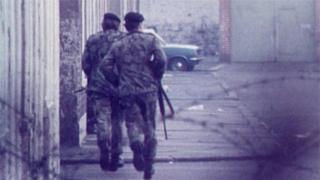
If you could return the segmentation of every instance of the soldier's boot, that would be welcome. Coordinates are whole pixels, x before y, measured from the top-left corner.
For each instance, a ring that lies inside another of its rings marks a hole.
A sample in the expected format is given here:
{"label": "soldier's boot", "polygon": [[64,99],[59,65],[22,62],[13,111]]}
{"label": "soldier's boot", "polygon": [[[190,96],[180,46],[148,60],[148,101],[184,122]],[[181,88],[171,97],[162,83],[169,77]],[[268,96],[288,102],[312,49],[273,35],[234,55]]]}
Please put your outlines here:
{"label": "soldier's boot", "polygon": [[153,166],[153,160],[146,160],[145,164],[144,173],[144,179],[147,180],[148,180],[152,179],[152,177],[155,172],[155,170]]}
{"label": "soldier's boot", "polygon": [[143,144],[140,142],[135,142],[130,145],[130,146],[133,152],[133,164],[136,170],[138,171],[142,171],[144,170],[144,166],[143,149]]}
{"label": "soldier's boot", "polygon": [[109,151],[106,145],[107,144],[105,144],[101,142],[99,142],[98,145],[99,145],[100,153],[100,158],[99,162],[100,164],[100,168],[105,171],[107,171],[109,167]]}
{"label": "soldier's boot", "polygon": [[110,171],[117,171],[117,169],[122,167],[124,166],[124,162],[120,155],[121,154],[112,154],[111,157],[109,168]]}
{"label": "soldier's boot", "polygon": [[119,169],[120,168],[124,166],[124,161],[122,157],[120,155],[119,157],[117,165]]}
{"label": "soldier's boot", "polygon": [[144,173],[144,179],[147,180],[151,179],[153,175],[155,172],[155,170],[153,166],[155,157],[156,155],[156,149],[157,141],[155,139],[151,139],[145,142],[144,157],[145,162]]}

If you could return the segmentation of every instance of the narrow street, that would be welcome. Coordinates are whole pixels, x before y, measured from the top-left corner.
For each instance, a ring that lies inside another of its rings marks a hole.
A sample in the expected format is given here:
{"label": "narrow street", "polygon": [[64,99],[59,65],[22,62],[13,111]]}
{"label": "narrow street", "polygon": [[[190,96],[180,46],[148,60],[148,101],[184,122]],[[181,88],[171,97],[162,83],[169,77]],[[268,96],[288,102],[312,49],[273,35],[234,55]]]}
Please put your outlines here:
{"label": "narrow street", "polygon": [[[294,134],[286,129],[291,127],[289,122],[283,122],[282,130],[274,121],[267,121],[256,114],[259,110],[264,112],[268,102],[278,103],[273,98],[275,94],[271,93],[267,94],[263,97],[259,96],[262,91],[242,85],[250,82],[254,82],[260,79],[283,77],[283,74],[299,76],[299,71],[293,67],[282,70],[278,73],[270,73],[269,69],[265,69],[263,78],[258,75],[254,76],[250,73],[257,74],[261,67],[257,65],[255,69],[251,66],[247,68],[240,64],[229,65],[225,64],[216,64],[213,58],[208,58],[192,72],[167,72],[163,81],[166,90],[176,110],[176,117],[172,120],[168,118],[167,123],[169,140],[165,140],[161,121],[158,121],[158,132],[159,145],[157,158],[155,179],[222,179],[226,180],[239,179],[248,180],[283,179],[289,175],[293,179],[318,179],[320,175],[319,170],[319,163],[313,159],[319,159],[319,147],[317,135],[313,133],[313,129]],[[143,175],[135,171],[131,163],[131,152],[126,144],[124,156],[126,163],[124,168],[115,173],[107,173],[100,170],[98,163],[98,154],[94,136],[88,136],[81,149],[69,149],[62,152],[63,176],[67,179],[101,179],[105,178],[116,179],[140,179]],[[306,155],[294,158],[283,152],[292,151],[284,140],[277,132],[287,133],[291,136],[295,135],[305,140],[305,144],[313,147],[298,150]],[[305,73],[312,73],[312,77],[318,78],[318,71],[305,64]],[[267,92],[267,87],[275,90],[275,85],[262,84]],[[319,87],[319,81],[311,81],[313,87]],[[290,88],[290,84],[282,84],[282,89]],[[314,112],[312,117],[316,118],[319,112]],[[316,97],[313,105],[319,105]],[[303,81],[297,83],[309,83]],[[314,95],[318,93],[313,91]]]}
{"label": "narrow street", "polygon": [[[168,68],[162,80],[163,87],[175,108],[175,117],[165,120],[169,139],[165,138],[164,125],[158,109],[156,117],[157,151],[155,162],[156,173],[152,179],[159,180],[320,180],[320,0],[141,0],[0,0],[0,7],[0,158],[0,180],[99,180],[106,179],[121,180],[142,179],[143,173],[136,171],[133,166],[133,155],[130,149],[125,125],[123,125],[123,158],[126,165],[116,172],[101,171],[99,163],[100,157],[95,133],[94,118],[96,104],[86,92],[95,82],[92,74],[115,40],[108,35],[110,29],[127,32],[120,41],[137,31],[143,31],[153,34],[160,41],[144,42],[144,38],[131,40],[132,45],[120,50],[126,63],[133,68],[130,74],[145,67],[140,60],[155,60],[153,64],[158,68],[156,52],[160,43],[166,55]],[[150,76],[141,76],[139,86],[149,85]],[[118,49],[116,44],[112,49]]]}
{"label": "narrow street", "polygon": [[[156,173],[153,179],[156,180],[193,180],[197,179],[202,180],[223,180],[232,180],[236,179],[241,180],[247,180],[251,179],[252,173],[256,167],[254,162],[248,161],[242,162],[234,161],[229,162],[196,162],[174,163],[158,163],[155,165]],[[63,166],[63,171],[67,172],[65,180],[104,180],[108,179],[113,180],[142,180],[142,173],[136,172],[131,164],[126,164],[124,168],[119,169],[116,173],[110,172],[104,172],[100,170],[98,164],[88,164],[86,165],[73,165]]]}

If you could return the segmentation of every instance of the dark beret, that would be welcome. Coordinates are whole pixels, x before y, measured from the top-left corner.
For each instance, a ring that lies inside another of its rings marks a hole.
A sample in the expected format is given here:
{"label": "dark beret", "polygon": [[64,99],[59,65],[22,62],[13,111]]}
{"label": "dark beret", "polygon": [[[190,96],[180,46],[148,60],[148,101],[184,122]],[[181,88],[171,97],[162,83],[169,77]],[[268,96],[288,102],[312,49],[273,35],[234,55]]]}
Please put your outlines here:
{"label": "dark beret", "polygon": [[124,18],[126,22],[137,22],[139,23],[144,21],[144,19],[143,15],[137,12],[130,12],[126,14]]}
{"label": "dark beret", "polygon": [[104,16],[104,20],[108,19],[113,20],[120,22],[121,21],[119,17],[116,15],[112,13],[105,13]]}

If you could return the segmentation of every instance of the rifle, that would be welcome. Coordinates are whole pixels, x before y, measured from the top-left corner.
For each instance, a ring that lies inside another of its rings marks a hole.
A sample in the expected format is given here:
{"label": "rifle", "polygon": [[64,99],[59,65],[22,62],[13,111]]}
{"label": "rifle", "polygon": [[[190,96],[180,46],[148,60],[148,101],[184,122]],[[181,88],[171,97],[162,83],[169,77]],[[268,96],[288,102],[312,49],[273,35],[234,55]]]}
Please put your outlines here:
{"label": "rifle", "polygon": [[[163,88],[161,81],[161,79],[159,79],[155,73],[157,71],[154,69],[157,69],[153,63],[154,61],[154,52],[152,52],[149,57],[149,67],[153,73],[154,78],[157,79],[158,79],[158,91],[157,93],[158,95],[159,107],[163,124],[165,137],[166,141],[168,138],[168,136],[166,127],[166,123],[165,119],[168,118],[173,118],[175,113],[174,109],[166,93]],[[165,114],[165,111],[164,100],[165,99],[166,102],[169,107],[170,110],[170,114],[168,115]],[[164,99],[163,98],[164,97]]]}
{"label": "rifle", "polygon": [[[166,141],[168,138],[168,136],[166,127],[166,123],[165,119],[168,118],[173,118],[175,113],[172,105],[167,95],[162,86],[161,81],[159,81],[158,95],[159,105],[161,116],[162,122],[163,122],[165,137]],[[167,104],[168,105],[170,110],[170,114],[168,115],[165,114],[164,100],[165,99]],[[164,99],[163,98],[164,96]]]}

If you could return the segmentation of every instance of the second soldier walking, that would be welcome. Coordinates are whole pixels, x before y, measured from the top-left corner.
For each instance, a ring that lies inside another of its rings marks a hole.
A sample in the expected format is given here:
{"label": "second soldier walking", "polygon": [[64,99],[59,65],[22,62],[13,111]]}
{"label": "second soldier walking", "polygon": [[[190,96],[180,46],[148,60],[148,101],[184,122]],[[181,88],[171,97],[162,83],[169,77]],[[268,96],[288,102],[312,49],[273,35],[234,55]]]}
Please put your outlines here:
{"label": "second soldier walking", "polygon": [[[154,35],[145,33],[142,32],[142,23],[144,18],[140,13],[130,12],[125,15],[125,27],[129,33],[126,36],[113,44],[108,54],[103,60],[101,66],[102,71],[106,74],[114,74],[114,77],[119,76],[119,88],[120,104],[124,111],[127,129],[131,148],[133,152],[133,164],[137,171],[144,171],[144,178],[150,180],[155,171],[153,166],[156,154],[157,141],[156,136],[156,125],[155,118],[157,97],[158,85],[159,80],[161,80],[165,70],[166,58],[164,52],[161,47],[159,42]],[[141,115],[143,118],[142,123],[139,123],[140,127],[136,129],[137,121]],[[144,140],[142,141],[139,136],[140,134],[139,129],[142,129]],[[112,80],[112,76],[108,76]]]}

